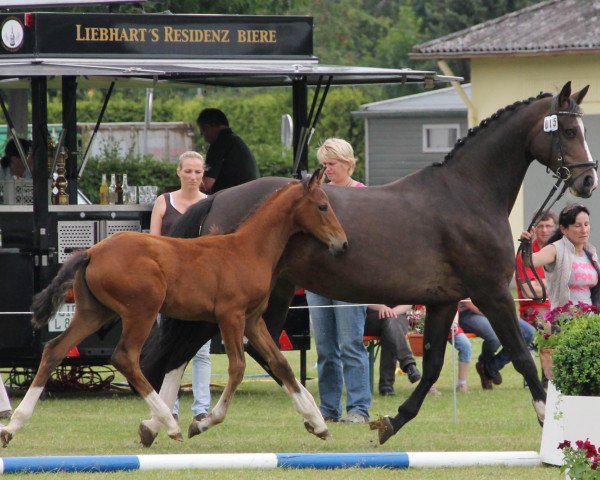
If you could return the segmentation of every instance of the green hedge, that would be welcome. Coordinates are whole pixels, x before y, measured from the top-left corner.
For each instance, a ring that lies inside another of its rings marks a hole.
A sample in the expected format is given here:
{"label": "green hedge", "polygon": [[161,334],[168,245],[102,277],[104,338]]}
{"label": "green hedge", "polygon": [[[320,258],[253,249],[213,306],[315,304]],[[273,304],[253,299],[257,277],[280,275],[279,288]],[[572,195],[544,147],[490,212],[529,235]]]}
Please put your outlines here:
{"label": "green hedge", "polygon": [[[231,126],[246,142],[255,155],[262,176],[290,176],[293,162],[291,149],[284,150],[281,145],[281,118],[283,114],[292,114],[291,89],[273,89],[183,90],[179,91],[156,89],[153,107],[153,121],[182,121],[196,125],[197,114],[204,108],[210,107],[222,109],[229,118]],[[359,160],[354,178],[364,180],[364,134],[363,121],[356,119],[350,114],[362,104],[373,101],[379,90],[374,88],[331,87],[309,149],[309,169],[316,168],[315,150],[327,138],[334,136],[347,139],[353,146]],[[178,184],[173,165],[147,158],[119,157],[115,149],[108,148],[98,158],[90,158],[80,188],[96,202],[101,173],[127,173],[130,185],[165,185]],[[145,92],[141,90],[116,90],[109,102],[103,122],[143,121],[144,116]],[[104,91],[91,90],[77,100],[78,122],[95,122],[102,105]],[[54,92],[49,101],[48,110],[49,123],[60,123],[62,106],[58,92]],[[196,130],[196,149],[205,154],[207,147]],[[310,89],[308,101],[310,106],[314,89]]]}

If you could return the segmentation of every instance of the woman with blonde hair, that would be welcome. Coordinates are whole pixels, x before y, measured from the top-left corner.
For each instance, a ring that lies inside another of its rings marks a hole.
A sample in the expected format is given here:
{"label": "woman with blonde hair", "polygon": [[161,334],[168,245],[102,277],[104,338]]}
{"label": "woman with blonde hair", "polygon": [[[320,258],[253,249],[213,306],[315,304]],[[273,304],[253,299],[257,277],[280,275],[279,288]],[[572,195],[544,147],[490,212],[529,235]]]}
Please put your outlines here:
{"label": "woman with blonde hair", "polygon": [[[366,314],[366,306],[354,306],[345,302],[327,298],[306,290],[307,302],[310,308],[310,314],[317,353],[318,384],[320,399],[320,409],[326,421],[364,424],[369,421],[369,411],[371,404],[368,355],[363,342]],[[329,138],[317,149],[317,159],[325,168],[325,172],[330,184],[342,187],[363,187],[365,185],[351,178],[356,162],[352,147],[347,141],[337,138]],[[347,417],[342,419],[342,391],[346,384],[346,407]]]}
{"label": "woman with blonde hair", "polygon": [[[205,169],[205,161],[202,155],[194,151],[187,151],[180,155],[177,170],[177,175],[180,180],[180,189],[159,196],[155,202],[151,215],[150,234],[165,235],[169,233],[173,224],[194,204],[208,196],[200,191]],[[211,373],[210,350],[210,341],[201,347],[192,360],[192,387],[194,399],[191,409],[195,420],[199,421],[206,416],[210,407],[210,379]],[[179,402],[177,401],[173,411],[174,418],[178,419],[179,409]]]}

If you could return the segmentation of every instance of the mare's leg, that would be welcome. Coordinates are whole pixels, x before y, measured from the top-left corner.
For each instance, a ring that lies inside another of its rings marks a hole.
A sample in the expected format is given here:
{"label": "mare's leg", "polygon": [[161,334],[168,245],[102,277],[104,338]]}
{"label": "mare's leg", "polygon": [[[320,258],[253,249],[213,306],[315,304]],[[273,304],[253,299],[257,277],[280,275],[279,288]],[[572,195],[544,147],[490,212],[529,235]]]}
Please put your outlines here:
{"label": "mare's leg", "polygon": [[188,437],[190,438],[204,432],[213,426],[223,422],[225,418],[235,392],[242,380],[245,369],[245,362],[243,340],[245,317],[245,311],[237,313],[231,314],[226,318],[217,315],[217,319],[221,332],[222,338],[229,363],[228,374],[228,382],[219,400],[210,413],[200,421],[193,420],[188,429]]}
{"label": "mare's leg", "polygon": [[[170,437],[181,442],[182,437],[179,426],[171,414],[171,410],[159,396],[142,373],[139,362],[141,349],[149,334],[158,312],[158,305],[154,310],[150,305],[146,308],[128,305],[130,311],[121,314],[123,329],[121,337],[112,355],[112,363],[127,379],[132,386],[148,404],[154,417],[167,427],[167,432]],[[140,440],[144,446],[151,446],[157,432],[150,430],[143,422],[139,429]],[[150,300],[144,299],[144,302],[149,304]],[[131,312],[140,312],[135,314]]]}
{"label": "mare's leg", "polygon": [[[288,311],[296,289],[295,285],[287,280],[282,278],[277,278],[273,288],[269,297],[268,306],[263,315],[264,321],[272,338],[277,342],[285,324]],[[245,351],[272,376],[276,382],[282,385],[282,381],[277,377],[276,373],[272,371],[266,359],[257,351],[253,345],[249,345]]]}
{"label": "mare's leg", "polygon": [[421,380],[410,396],[398,409],[398,414],[392,418],[387,416],[370,423],[371,429],[379,429],[379,444],[384,444],[388,439],[399,431],[403,426],[417,415],[430,388],[437,380],[443,365],[444,357],[449,330],[456,311],[456,303],[426,305],[427,314],[424,337],[423,371]]}
{"label": "mare's leg", "polygon": [[301,384],[295,377],[291,368],[286,358],[281,352],[270,335],[262,318],[255,321],[249,321],[246,328],[246,335],[250,341],[258,351],[267,361],[269,366],[273,372],[283,383],[283,387],[285,391],[291,399],[296,411],[302,415],[305,420],[305,428],[310,432],[323,439],[327,439],[331,435],[326,425],[322,415],[311,394]]}
{"label": "mare's leg", "polygon": [[65,331],[50,341],[45,345],[40,363],[36,374],[26,394],[12,415],[9,424],[0,431],[0,437],[3,447],[6,447],[14,435],[32,415],[36,404],[48,379],[53,371],[61,362],[70,350],[113,318],[115,314],[97,303],[91,306],[86,306],[84,302],[79,302],[71,323]]}
{"label": "mare's leg", "polygon": [[489,288],[485,295],[477,296],[472,294],[472,300],[488,318],[503,347],[510,357],[516,370],[525,378],[533,399],[533,404],[540,422],[544,422],[546,394],[540,381],[535,363],[529,351],[518,323],[513,300],[509,290],[505,288],[501,290]]}

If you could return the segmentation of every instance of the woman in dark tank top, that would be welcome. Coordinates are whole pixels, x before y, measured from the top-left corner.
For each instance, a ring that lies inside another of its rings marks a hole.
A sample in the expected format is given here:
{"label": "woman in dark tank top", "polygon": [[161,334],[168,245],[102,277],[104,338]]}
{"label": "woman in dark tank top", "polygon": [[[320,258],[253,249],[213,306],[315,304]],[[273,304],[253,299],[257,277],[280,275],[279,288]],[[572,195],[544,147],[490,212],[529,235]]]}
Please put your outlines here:
{"label": "woman in dark tank top", "polygon": [[[184,153],[180,156],[177,170],[177,174],[180,180],[180,188],[170,193],[166,193],[158,197],[154,205],[151,216],[150,233],[157,235],[165,235],[169,233],[172,226],[178,218],[186,212],[189,207],[208,196],[200,191],[205,168],[204,158],[198,152],[189,151]],[[211,374],[210,355],[210,341],[201,347],[192,360],[192,387],[194,399],[191,409],[195,421],[199,421],[207,415],[210,407],[210,378]],[[177,401],[173,410],[174,417],[178,420],[179,410],[179,402]]]}

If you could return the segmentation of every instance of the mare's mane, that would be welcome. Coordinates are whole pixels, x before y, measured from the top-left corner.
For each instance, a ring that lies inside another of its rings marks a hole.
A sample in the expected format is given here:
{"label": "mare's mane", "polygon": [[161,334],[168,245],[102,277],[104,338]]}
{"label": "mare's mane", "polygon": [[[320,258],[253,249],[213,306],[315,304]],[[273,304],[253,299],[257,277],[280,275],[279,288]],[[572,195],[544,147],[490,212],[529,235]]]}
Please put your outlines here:
{"label": "mare's mane", "polygon": [[478,126],[473,127],[468,130],[467,135],[457,140],[453,148],[444,158],[441,162],[435,162],[432,166],[443,166],[448,161],[454,157],[456,151],[463,146],[482,129],[487,127],[494,121],[500,118],[505,112],[509,111],[511,112],[522,106],[530,104],[535,101],[552,96],[552,94],[543,92],[536,96],[521,101],[517,101],[514,103],[498,110],[488,118],[482,120]]}

